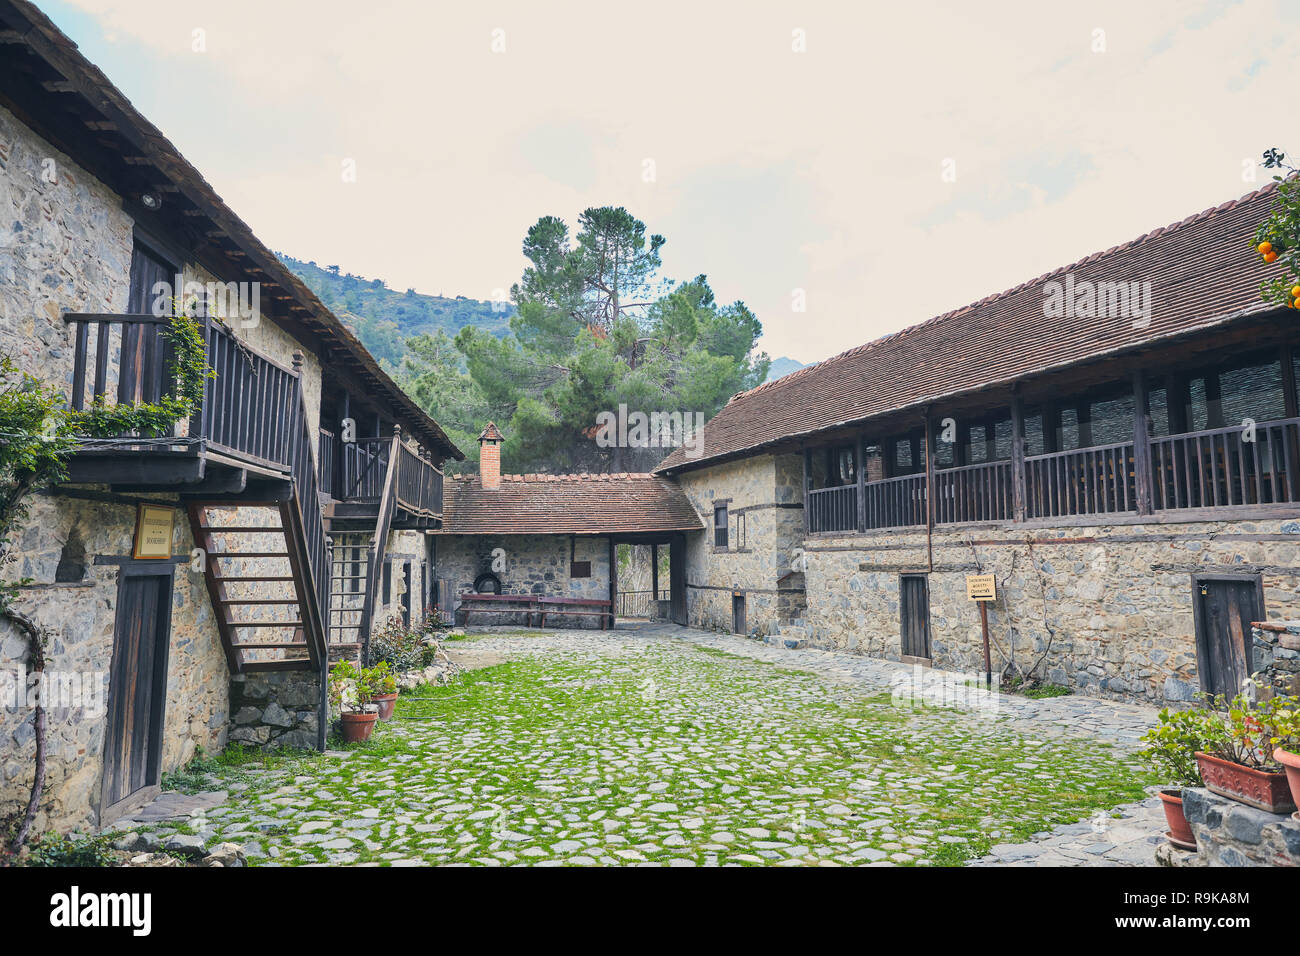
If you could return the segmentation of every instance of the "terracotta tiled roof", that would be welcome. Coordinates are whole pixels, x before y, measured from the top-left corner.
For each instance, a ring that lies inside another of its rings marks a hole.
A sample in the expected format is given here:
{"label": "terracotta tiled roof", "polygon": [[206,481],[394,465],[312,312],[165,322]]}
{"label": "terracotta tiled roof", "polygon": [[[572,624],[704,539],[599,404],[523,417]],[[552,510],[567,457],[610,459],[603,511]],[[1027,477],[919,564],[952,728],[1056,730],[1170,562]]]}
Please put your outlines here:
{"label": "terracotta tiled roof", "polygon": [[477,476],[456,476],[445,483],[443,534],[600,534],[646,532],[696,531],[704,526],[686,496],[674,482],[648,474],[621,474],[597,475],[502,474],[500,488],[484,491]]}
{"label": "terracotta tiled roof", "polygon": [[[694,468],[718,459],[734,458],[807,435],[991,385],[1006,384],[1031,375],[1276,308],[1260,300],[1259,287],[1269,270],[1250,249],[1256,227],[1268,214],[1277,184],[1271,183],[1256,192],[1202,212],[979,301],[853,349],[736,396],[705,426],[700,454],[688,458],[682,448],[671,453],[656,470],[656,474]],[[1077,282],[1152,282],[1152,311],[1149,326],[1137,329],[1132,318],[1057,318],[1044,315],[1045,282],[1062,281],[1069,272]]]}

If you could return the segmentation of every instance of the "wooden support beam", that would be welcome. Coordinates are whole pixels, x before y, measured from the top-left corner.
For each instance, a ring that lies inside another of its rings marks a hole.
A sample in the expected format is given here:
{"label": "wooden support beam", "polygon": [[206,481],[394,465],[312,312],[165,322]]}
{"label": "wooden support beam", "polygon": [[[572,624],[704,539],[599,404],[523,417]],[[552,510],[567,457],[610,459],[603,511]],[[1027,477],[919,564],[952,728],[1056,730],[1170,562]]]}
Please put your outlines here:
{"label": "wooden support beam", "polygon": [[1022,396],[1018,387],[1013,390],[1011,401],[1012,443],[1013,518],[1016,521],[1025,521],[1027,504],[1025,461],[1024,411]]}
{"label": "wooden support beam", "polygon": [[1152,462],[1150,446],[1150,428],[1149,396],[1145,374],[1140,370],[1133,372],[1133,381],[1135,412],[1134,421],[1134,459],[1136,506],[1139,515],[1149,515],[1153,513],[1152,477]]}

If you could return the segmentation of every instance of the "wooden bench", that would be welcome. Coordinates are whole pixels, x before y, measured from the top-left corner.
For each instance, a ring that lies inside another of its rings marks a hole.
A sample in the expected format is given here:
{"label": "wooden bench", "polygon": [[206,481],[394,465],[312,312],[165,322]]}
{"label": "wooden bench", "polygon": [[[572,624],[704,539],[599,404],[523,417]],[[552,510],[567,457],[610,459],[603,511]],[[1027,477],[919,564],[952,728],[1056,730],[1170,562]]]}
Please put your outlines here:
{"label": "wooden bench", "polygon": [[475,612],[484,613],[501,613],[520,612],[525,614],[525,626],[532,626],[533,615],[539,599],[537,595],[505,595],[468,593],[461,596],[461,604],[457,611],[463,613],[462,623],[468,627],[470,615]]}
{"label": "wooden bench", "polygon": [[595,616],[599,618],[602,630],[612,625],[614,618],[612,610],[613,602],[609,600],[572,598],[566,597],[538,597],[536,612],[539,618],[539,627],[545,627],[547,616]]}

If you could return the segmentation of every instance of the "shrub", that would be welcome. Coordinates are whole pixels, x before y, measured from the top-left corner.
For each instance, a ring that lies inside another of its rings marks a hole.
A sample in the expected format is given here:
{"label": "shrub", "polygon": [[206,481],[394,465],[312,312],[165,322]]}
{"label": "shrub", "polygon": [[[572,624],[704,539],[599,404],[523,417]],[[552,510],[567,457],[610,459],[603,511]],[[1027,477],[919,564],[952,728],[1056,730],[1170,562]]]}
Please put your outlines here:
{"label": "shrub", "polygon": [[369,656],[371,663],[387,663],[394,671],[405,671],[419,666],[423,647],[422,636],[419,631],[407,628],[399,617],[390,616],[381,628],[372,634],[370,643]]}
{"label": "shrub", "polygon": [[1158,715],[1158,725],[1149,729],[1141,739],[1146,746],[1139,753],[1169,784],[1182,787],[1200,786],[1202,782],[1194,754],[1206,748],[1205,714],[1201,710],[1164,708]]}
{"label": "shrub", "polygon": [[37,867],[105,867],[115,865],[116,861],[109,846],[108,836],[97,837],[65,835],[46,833],[31,844],[25,865]]}
{"label": "shrub", "polygon": [[1219,758],[1256,769],[1274,771],[1282,769],[1272,756],[1276,747],[1293,750],[1300,746],[1300,698],[1287,695],[1276,695],[1256,702],[1243,692],[1229,701],[1222,695],[1200,695],[1210,706],[1202,712],[1205,741],[1204,751]]}

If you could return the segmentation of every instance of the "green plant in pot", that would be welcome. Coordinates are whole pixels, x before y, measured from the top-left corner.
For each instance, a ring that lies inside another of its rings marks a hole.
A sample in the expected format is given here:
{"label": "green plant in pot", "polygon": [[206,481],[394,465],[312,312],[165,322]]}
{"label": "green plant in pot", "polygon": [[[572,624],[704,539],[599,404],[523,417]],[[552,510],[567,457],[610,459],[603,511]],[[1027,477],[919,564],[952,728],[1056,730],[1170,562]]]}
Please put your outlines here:
{"label": "green plant in pot", "polygon": [[387,661],[382,661],[369,670],[370,682],[373,693],[372,699],[378,709],[378,720],[387,721],[392,719],[398,694],[396,679]]}
{"label": "green plant in pot", "polygon": [[[1300,698],[1289,697],[1284,699],[1275,716],[1275,727],[1276,735],[1272,741],[1275,746],[1273,757],[1285,770],[1293,803],[1300,807]],[[1300,810],[1292,815],[1300,822]]]}
{"label": "green plant in pot", "polygon": [[345,741],[351,743],[366,741],[372,734],[378,715],[378,709],[372,702],[374,694],[373,679],[373,670],[358,668],[349,661],[340,661],[331,669],[329,684],[330,700],[339,707],[342,734]]}
{"label": "green plant in pot", "polygon": [[[1283,742],[1294,741],[1294,712],[1299,702],[1293,696],[1275,695],[1258,700],[1243,692],[1229,701],[1222,695],[1206,697],[1209,707],[1204,711],[1205,745],[1196,755],[1199,770],[1208,790],[1271,813],[1293,813],[1296,809],[1282,765],[1275,757]],[[1248,681],[1247,686],[1259,686],[1253,681]]]}
{"label": "green plant in pot", "polygon": [[1138,753],[1171,785],[1159,791],[1169,830],[1166,835],[1172,845],[1191,850],[1196,850],[1195,837],[1184,815],[1182,796],[1183,788],[1201,786],[1203,782],[1198,768],[1196,753],[1205,747],[1204,713],[1200,710],[1164,708],[1158,715],[1158,724],[1147,731],[1141,740],[1146,746]]}

